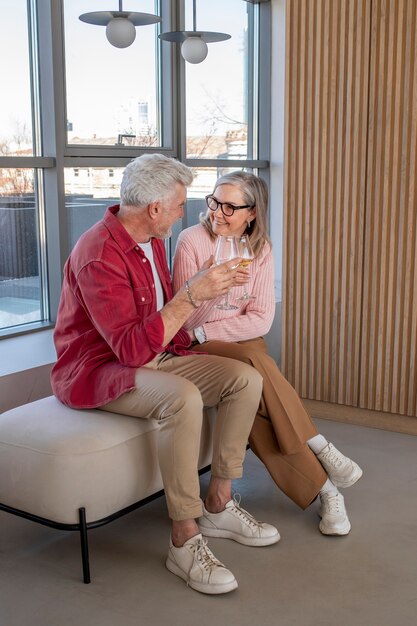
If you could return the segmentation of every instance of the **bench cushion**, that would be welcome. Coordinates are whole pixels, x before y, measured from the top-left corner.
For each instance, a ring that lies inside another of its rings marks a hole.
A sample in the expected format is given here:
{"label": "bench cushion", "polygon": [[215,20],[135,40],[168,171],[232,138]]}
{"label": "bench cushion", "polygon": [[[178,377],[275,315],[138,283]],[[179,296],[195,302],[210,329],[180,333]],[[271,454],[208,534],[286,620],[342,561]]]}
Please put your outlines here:
{"label": "bench cushion", "polygon": [[[130,417],[97,410],[74,410],[63,405],[52,396],[10,410],[0,415],[0,503],[56,522],[69,524],[78,523],[78,508],[86,507],[87,523],[100,520],[156,492],[162,488],[157,455],[157,438],[159,426],[156,421]],[[204,418],[199,467],[203,467],[211,462],[211,447],[214,410]]]}

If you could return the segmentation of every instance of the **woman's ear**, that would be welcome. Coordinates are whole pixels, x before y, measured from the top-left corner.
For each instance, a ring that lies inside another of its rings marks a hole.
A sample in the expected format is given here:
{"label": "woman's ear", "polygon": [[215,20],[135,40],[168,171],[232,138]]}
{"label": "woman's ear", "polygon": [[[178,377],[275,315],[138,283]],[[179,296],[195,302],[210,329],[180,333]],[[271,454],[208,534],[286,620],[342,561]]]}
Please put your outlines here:
{"label": "woman's ear", "polygon": [[256,207],[252,209],[251,210],[247,221],[248,225],[250,225],[252,221],[256,218]]}

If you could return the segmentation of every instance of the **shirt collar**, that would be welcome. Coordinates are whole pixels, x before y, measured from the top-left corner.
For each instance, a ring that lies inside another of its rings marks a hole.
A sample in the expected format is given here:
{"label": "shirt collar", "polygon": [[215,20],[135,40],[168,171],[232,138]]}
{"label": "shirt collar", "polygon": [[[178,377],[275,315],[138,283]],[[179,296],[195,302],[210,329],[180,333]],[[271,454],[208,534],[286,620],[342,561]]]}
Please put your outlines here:
{"label": "shirt collar", "polygon": [[119,220],[117,219],[116,214],[120,210],[120,205],[116,204],[107,208],[103,218],[103,222],[116,242],[125,253],[129,252],[137,246],[137,244],[126,230]]}

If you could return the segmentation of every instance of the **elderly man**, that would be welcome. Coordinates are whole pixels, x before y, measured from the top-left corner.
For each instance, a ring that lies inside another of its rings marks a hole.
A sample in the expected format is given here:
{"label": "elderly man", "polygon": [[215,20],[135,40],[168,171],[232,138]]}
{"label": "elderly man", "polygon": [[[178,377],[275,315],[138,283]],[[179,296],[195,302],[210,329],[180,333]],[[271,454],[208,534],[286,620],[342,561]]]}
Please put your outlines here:
{"label": "elderly man", "polygon": [[[182,217],[187,188],[192,182],[191,169],[161,154],[139,156],[127,166],[122,180],[120,205],[110,207],[103,218],[80,238],[65,265],[62,292],[54,338],[58,358],[52,372],[53,393],[64,403],[75,408],[100,408],[109,411],[159,421],[159,461],[172,528],[167,568],[198,591],[211,594],[226,593],[238,587],[234,575],[215,558],[202,535],[231,538],[242,544],[256,546],[273,544],[279,540],[279,533],[273,526],[258,522],[231,497],[231,480],[241,476],[247,440],[261,396],[262,380],[256,370],[241,362],[215,356],[188,352],[190,341],[182,326],[199,303],[225,295],[236,280],[236,260],[214,267],[205,267],[195,275],[172,297],[171,281],[162,240],[170,236],[173,223]],[[198,463],[203,406],[217,406],[217,416],[213,441],[212,473],[204,505],[199,496]]]}

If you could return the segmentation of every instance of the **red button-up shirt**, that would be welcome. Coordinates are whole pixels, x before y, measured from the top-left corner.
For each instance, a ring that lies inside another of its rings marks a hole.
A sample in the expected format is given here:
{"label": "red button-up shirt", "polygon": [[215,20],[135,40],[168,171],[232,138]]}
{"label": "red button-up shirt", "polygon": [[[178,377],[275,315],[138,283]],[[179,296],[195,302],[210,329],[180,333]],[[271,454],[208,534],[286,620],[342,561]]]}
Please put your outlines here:
{"label": "red button-up shirt", "polygon": [[[115,215],[119,209],[119,204],[107,209],[103,219],[81,236],[65,265],[63,284],[54,338],[57,355],[57,361],[52,370],[51,381],[54,394],[66,405],[77,408],[94,408],[115,399],[125,392],[134,388],[135,370],[149,362],[159,353],[169,351],[178,354],[187,354],[190,341],[187,332],[181,329],[167,346],[162,345],[164,330],[163,320],[156,308],[156,294],[152,269],[140,246],[132,239]],[[161,240],[152,239],[154,259],[162,285],[165,302],[172,298],[171,278],[167,264],[164,244]]]}

